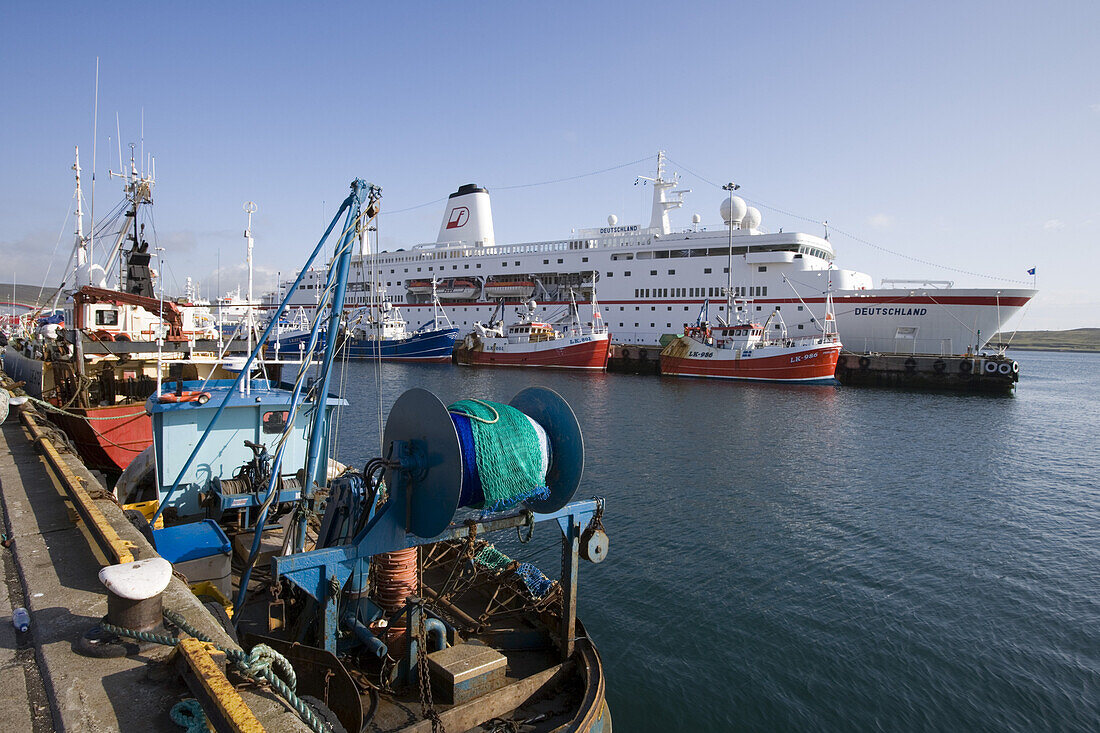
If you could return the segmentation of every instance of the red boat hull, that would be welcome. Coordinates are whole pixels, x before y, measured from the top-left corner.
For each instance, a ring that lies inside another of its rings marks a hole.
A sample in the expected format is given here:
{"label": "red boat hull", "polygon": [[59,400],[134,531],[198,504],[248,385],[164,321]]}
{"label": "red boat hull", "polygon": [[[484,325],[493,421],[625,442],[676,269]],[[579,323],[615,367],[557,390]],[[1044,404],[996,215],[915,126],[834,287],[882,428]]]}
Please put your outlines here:
{"label": "red boat hull", "polygon": [[462,348],[455,351],[458,363],[491,366],[507,366],[562,369],[605,370],[610,352],[610,340],[605,338],[567,346],[535,350],[498,351]]}
{"label": "red boat hull", "polygon": [[661,373],[665,375],[690,376],[746,380],[811,383],[833,383],[841,346],[837,344],[820,346],[795,353],[786,353],[773,356],[754,356],[746,358],[722,358],[721,350],[713,350],[714,356],[707,358],[678,357],[663,353],[660,358]]}
{"label": "red boat hull", "polygon": [[75,415],[51,413],[50,419],[59,424],[72,441],[83,460],[89,467],[114,473],[122,471],[146,448],[152,444],[152,430],[150,417],[144,410],[143,403],[83,409],[71,408],[67,411]]}

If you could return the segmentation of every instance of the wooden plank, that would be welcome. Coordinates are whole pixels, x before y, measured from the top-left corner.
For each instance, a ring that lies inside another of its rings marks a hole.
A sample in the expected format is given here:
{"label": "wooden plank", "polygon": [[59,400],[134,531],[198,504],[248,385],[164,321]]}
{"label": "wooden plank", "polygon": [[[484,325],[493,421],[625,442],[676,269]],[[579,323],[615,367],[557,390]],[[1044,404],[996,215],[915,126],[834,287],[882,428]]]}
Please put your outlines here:
{"label": "wooden plank", "polygon": [[[478,698],[440,713],[439,716],[447,730],[466,731],[492,718],[502,716],[513,710],[536,693],[556,675],[564,669],[565,664],[558,664],[548,669]],[[425,720],[403,729],[401,733],[432,733],[432,724],[430,720]]]}

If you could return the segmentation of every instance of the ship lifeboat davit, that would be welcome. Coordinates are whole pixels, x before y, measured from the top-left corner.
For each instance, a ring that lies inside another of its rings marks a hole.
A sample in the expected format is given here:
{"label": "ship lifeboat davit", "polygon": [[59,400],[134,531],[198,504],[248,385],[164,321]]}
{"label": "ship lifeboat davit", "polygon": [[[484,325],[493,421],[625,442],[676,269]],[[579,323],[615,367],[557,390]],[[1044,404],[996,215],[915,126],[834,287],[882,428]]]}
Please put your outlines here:
{"label": "ship lifeboat davit", "polygon": [[437,287],[436,292],[437,296],[441,299],[452,300],[475,300],[479,294],[480,288],[477,283],[470,280],[460,279],[446,281]]}
{"label": "ship lifeboat davit", "polygon": [[486,283],[484,290],[485,297],[488,299],[509,298],[514,298],[526,300],[532,297],[535,292],[535,283],[531,281],[491,281]]}

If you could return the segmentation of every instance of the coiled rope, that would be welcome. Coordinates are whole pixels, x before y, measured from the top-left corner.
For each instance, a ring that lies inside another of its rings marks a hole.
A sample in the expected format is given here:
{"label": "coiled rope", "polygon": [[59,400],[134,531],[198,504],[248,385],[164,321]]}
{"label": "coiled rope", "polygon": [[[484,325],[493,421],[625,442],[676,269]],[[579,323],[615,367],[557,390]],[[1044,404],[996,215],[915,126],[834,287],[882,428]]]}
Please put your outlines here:
{"label": "coiled rope", "polygon": [[[211,644],[218,650],[226,654],[227,658],[244,674],[258,681],[266,681],[275,691],[289,703],[314,733],[330,733],[330,729],[316,715],[295,693],[296,679],[290,662],[275,650],[262,644],[256,646],[249,654],[241,650],[222,647],[191,625],[181,615],[164,608],[163,613],[165,618],[193,638]],[[107,632],[141,641],[175,647],[182,640],[169,635],[135,631],[103,622],[100,626]],[[288,678],[286,682],[271,670],[273,666]]]}
{"label": "coiled rope", "polygon": [[205,733],[209,730],[206,716],[199,702],[193,698],[188,698],[179,702],[170,709],[170,717],[173,722],[185,729],[187,733]]}

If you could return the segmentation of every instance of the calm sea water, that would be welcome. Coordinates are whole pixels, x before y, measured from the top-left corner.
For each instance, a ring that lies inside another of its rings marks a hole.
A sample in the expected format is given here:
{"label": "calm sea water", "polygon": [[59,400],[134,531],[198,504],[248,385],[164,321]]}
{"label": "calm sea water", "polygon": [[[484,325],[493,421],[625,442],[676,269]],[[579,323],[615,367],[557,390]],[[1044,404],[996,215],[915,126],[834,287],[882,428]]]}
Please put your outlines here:
{"label": "calm sea water", "polygon": [[[378,453],[378,391],[386,412],[400,393],[414,385],[434,391],[446,402],[474,396],[505,401],[531,383],[552,387],[570,401],[584,429],[588,463],[579,496],[606,496],[611,553],[599,567],[582,563],[580,614],[603,654],[614,723],[619,731],[821,730],[1100,730],[1100,356],[1018,351],[1022,377],[1015,397],[990,397],[831,387],[789,387],[618,375],[586,375],[432,366],[383,365],[380,384],[373,365],[351,364],[344,393],[352,400],[340,426],[340,456],[357,464]],[[531,545],[501,544],[515,556],[557,571],[556,529],[541,524]]]}

